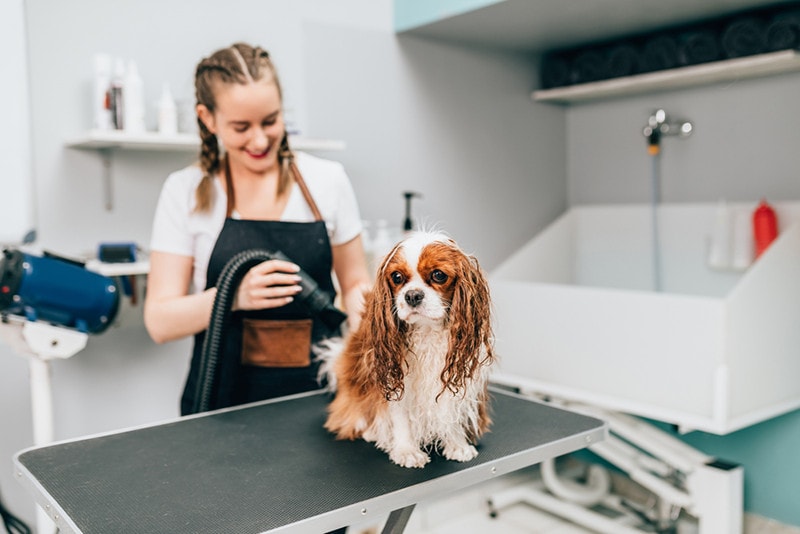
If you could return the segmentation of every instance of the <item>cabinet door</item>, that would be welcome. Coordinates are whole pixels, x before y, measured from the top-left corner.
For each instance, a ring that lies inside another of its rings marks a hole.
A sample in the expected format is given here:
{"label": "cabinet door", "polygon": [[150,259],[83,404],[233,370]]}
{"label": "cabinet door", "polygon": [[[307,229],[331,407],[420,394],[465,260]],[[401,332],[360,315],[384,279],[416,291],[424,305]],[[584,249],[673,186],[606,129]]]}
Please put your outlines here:
{"label": "cabinet door", "polygon": [[33,185],[31,152],[30,108],[29,103],[26,32],[24,12],[24,0],[11,0],[4,10],[4,16],[0,17],[0,50],[7,51],[0,55],[0,70],[3,74],[3,81],[0,85],[0,100],[3,104],[3,125],[0,129],[0,159],[3,163],[3,169],[0,173],[0,244],[18,244],[33,227]]}

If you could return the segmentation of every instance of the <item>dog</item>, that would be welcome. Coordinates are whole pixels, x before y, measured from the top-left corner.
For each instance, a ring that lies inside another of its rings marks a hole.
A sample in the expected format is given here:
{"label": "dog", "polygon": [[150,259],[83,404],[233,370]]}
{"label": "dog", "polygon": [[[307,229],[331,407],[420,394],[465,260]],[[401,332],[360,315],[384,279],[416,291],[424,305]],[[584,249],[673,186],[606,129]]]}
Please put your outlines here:
{"label": "dog", "polygon": [[365,306],[360,326],[346,338],[341,353],[330,363],[336,390],[324,427],[339,439],[364,439],[387,453],[393,463],[408,468],[422,468],[430,461],[429,451],[436,450],[449,460],[465,462],[477,457],[476,441],[490,428],[488,383],[491,365],[494,361],[490,296],[486,279],[475,257],[464,253],[452,238],[437,232],[416,232],[397,244],[386,256],[378,270],[374,287],[365,296]]}

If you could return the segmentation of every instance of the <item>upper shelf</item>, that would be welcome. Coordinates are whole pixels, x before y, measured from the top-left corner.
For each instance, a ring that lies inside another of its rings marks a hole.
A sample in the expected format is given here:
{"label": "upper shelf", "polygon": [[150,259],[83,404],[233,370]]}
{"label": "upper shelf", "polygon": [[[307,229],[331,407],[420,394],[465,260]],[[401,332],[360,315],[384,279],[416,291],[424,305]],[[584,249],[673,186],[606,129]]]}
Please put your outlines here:
{"label": "upper shelf", "polygon": [[781,0],[670,0],[666,2],[657,2],[634,0],[607,0],[597,1],[575,0],[542,1],[520,0],[442,0],[434,2],[427,0],[395,0],[396,29],[400,35],[418,36],[456,44],[483,47],[517,53],[539,54],[552,50],[573,48],[577,46],[608,41],[622,36],[646,33],[697,22],[781,2]]}
{"label": "upper shelf", "polygon": [[[66,146],[79,149],[118,149],[161,151],[186,151],[193,152],[199,149],[200,140],[196,134],[182,133],[168,135],[155,132],[132,133],[114,130],[109,131],[97,130],[91,130],[84,135],[67,141]],[[290,136],[290,144],[293,149],[307,151],[339,151],[345,149],[345,142],[337,140],[321,139],[298,136]]]}
{"label": "upper shelf", "polygon": [[725,82],[795,71],[800,71],[800,54],[794,50],[782,51],[691,66],[606,80],[584,84],[534,91],[531,97],[537,101],[564,104],[585,102],[657,91],[683,88],[721,82]]}

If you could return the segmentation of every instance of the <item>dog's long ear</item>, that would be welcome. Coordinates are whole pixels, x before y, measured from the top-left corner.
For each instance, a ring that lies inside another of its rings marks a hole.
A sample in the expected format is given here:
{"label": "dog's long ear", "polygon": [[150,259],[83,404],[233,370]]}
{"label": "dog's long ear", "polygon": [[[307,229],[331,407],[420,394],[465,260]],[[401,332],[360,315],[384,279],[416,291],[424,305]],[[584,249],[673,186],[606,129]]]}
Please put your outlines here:
{"label": "dog's long ear", "polygon": [[471,256],[461,253],[458,268],[458,276],[448,317],[450,334],[447,362],[441,376],[444,387],[457,394],[473,376],[480,366],[491,362],[494,357],[492,343],[491,304],[488,284],[477,260]]}
{"label": "dog's long ear", "polygon": [[403,393],[405,338],[406,326],[398,320],[395,312],[394,297],[386,273],[386,265],[395,251],[393,250],[384,260],[372,290],[366,295],[363,316],[356,335],[359,353],[364,355],[359,375],[363,373],[364,383],[378,383],[387,399],[399,399]]}

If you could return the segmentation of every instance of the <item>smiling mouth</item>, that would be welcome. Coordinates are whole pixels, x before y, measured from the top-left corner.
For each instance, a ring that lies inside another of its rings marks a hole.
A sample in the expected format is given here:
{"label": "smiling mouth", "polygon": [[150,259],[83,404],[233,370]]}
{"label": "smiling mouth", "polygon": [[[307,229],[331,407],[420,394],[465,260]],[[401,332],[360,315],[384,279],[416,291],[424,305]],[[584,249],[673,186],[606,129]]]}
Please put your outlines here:
{"label": "smiling mouth", "polygon": [[262,152],[256,153],[246,150],[245,151],[249,156],[255,159],[262,159],[266,157],[270,152],[270,148],[268,147],[267,149]]}

